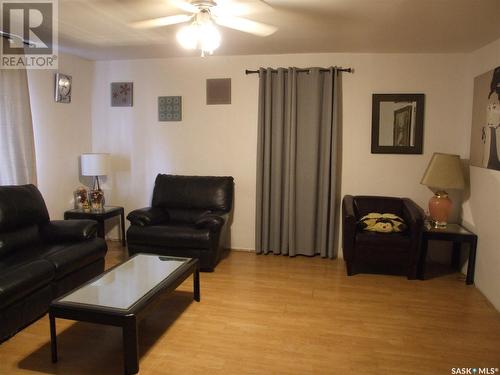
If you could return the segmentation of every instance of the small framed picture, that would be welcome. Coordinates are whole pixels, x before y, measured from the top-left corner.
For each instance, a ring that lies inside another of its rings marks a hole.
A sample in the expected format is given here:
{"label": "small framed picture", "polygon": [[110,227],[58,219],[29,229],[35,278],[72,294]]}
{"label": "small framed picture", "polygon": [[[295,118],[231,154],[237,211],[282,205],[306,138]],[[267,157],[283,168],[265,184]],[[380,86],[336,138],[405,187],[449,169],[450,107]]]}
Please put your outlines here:
{"label": "small framed picture", "polygon": [[133,82],[111,82],[111,107],[133,107]]}
{"label": "small framed picture", "polygon": [[57,73],[55,76],[55,101],[61,103],[70,103],[71,101],[72,77],[68,75]]}

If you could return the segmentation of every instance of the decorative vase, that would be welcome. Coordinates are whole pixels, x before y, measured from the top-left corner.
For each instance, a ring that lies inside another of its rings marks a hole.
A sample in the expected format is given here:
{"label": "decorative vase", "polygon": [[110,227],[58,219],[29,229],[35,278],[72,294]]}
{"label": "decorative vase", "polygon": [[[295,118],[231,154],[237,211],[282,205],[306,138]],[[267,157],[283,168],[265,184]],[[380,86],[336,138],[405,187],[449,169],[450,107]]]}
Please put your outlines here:
{"label": "decorative vase", "polygon": [[104,206],[104,195],[101,189],[97,190],[91,190],[90,195],[91,206],[92,210],[102,210]]}
{"label": "decorative vase", "polygon": [[82,186],[81,186],[77,188],[77,189],[74,193],[74,208],[77,209],[84,209],[89,206],[87,190]]}
{"label": "decorative vase", "polygon": [[438,191],[429,201],[429,210],[430,216],[432,220],[432,225],[436,228],[446,228],[449,215],[451,211],[452,206],[452,202],[447,193],[443,191]]}

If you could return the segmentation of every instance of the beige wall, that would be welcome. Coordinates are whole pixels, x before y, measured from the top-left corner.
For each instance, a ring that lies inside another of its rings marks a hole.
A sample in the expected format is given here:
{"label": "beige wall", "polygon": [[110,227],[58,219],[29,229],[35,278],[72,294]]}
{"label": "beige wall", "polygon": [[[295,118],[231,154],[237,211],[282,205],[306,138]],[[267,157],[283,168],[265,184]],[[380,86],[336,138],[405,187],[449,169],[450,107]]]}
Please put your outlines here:
{"label": "beige wall", "polygon": [[56,103],[54,99],[54,76],[57,71],[47,70],[32,70],[28,72],[31,106],[34,127],[38,186],[44,197],[52,219],[59,219],[63,217],[63,212],[72,206],[73,192],[79,184],[79,170],[78,157],[83,152],[88,152],[92,150],[91,125],[91,92],[94,62],[69,55],[60,54],[59,67],[59,72],[71,75],[73,84],[72,101],[68,104]]}
{"label": "beige wall", "polygon": [[[500,172],[476,167],[470,167],[470,197],[463,207],[463,223],[478,233],[478,246],[475,279],[476,285],[494,305],[500,311],[500,232],[498,228],[500,209]],[[467,111],[465,117],[468,124],[468,129],[470,133],[472,114],[472,103],[474,78],[500,65],[500,40],[497,41],[467,56],[466,76],[467,82],[465,93]]]}
{"label": "beige wall", "polygon": [[[470,55],[422,55],[322,54],[226,57],[100,62],[95,63],[68,55],[61,55],[59,71],[73,76],[73,95],[71,104],[57,104],[53,100],[54,71],[29,71],[30,93],[36,139],[38,181],[52,217],[60,219],[64,210],[70,207],[74,188],[79,184],[78,157],[82,152],[103,151],[112,153],[113,173],[104,184],[109,203],[124,205],[127,211],[149,204],[155,175],[160,172],[194,174],[232,175],[236,181],[235,219],[233,226],[232,248],[254,249],[254,225],[257,98],[258,76],[244,74],[244,69],[262,66],[328,66],[333,64],[355,67],[355,74],[343,74],[343,145],[342,194],[408,195],[424,208],[431,192],[418,181],[434,151],[457,153],[467,158],[469,149],[473,78],[500,64],[500,40]],[[494,171],[471,167],[471,193],[466,193],[463,208],[464,223],[479,234],[479,243],[475,285],[500,309],[499,278],[500,255],[496,213],[500,212],[500,174]],[[424,132],[424,155],[374,155],[370,154],[371,94],[392,92],[426,93],[426,110]],[[232,77],[232,106],[205,106],[205,78]],[[157,123],[157,97],[161,95],[183,95],[183,121],[179,123]],[[113,81],[134,81],[134,108],[110,108],[109,85]]]}
{"label": "beige wall", "polygon": [[[158,172],[183,174],[234,175],[236,184],[235,215],[232,230],[232,248],[254,249],[254,228],[257,102],[258,76],[243,74],[246,68],[256,69],[260,66],[319,66],[340,65],[355,68],[355,74],[343,74],[343,143],[342,194],[371,194],[408,196],[424,207],[432,192],[418,183],[430,157],[434,151],[455,153],[465,156],[468,144],[468,124],[464,119],[464,55],[320,54],[303,54],[299,55],[281,55],[193,58],[97,62],[92,107],[93,141],[94,151],[112,152],[114,173],[108,183],[113,203],[123,205],[128,210],[149,205],[154,179]],[[426,93],[424,155],[371,155],[370,150],[372,93],[400,93]],[[232,106],[205,106],[205,78],[232,77]],[[179,123],[157,122],[157,97],[162,95],[183,95],[183,121]],[[130,108],[110,108],[110,85],[112,81],[134,81],[134,106]]]}

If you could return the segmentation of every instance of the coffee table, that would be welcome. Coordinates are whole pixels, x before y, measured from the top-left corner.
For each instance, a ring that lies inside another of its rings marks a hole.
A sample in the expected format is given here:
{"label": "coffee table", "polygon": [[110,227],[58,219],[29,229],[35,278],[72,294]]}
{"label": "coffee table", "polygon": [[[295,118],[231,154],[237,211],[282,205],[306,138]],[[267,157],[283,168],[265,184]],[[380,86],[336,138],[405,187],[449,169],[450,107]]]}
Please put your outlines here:
{"label": "coffee table", "polygon": [[104,273],[69,293],[55,300],[50,304],[49,310],[52,362],[58,362],[55,318],[60,318],[116,326],[122,328],[124,354],[124,374],[134,374],[139,371],[138,350],[138,321],[142,319],[155,300],[162,294],[172,292],[187,278],[193,273],[194,285],[194,299],[200,302],[199,269],[198,259],[184,258],[146,254],[137,254],[126,261],[108,270]]}

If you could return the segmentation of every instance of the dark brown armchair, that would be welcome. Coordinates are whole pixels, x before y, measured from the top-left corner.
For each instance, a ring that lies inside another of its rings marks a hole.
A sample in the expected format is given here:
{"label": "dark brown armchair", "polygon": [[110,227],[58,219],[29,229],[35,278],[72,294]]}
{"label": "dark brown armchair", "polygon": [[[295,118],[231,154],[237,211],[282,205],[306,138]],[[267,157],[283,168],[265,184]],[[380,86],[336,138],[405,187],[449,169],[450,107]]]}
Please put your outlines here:
{"label": "dark brown armchair", "polygon": [[[409,279],[416,279],[420,252],[420,244],[425,216],[423,210],[411,200],[407,198],[372,196],[356,196],[346,195],[343,199],[342,205],[343,221],[343,254],[349,276],[366,270],[389,273],[406,274]],[[372,212],[395,214],[403,218],[408,226],[407,230],[401,233],[383,233],[369,232],[358,228],[357,223],[363,216]]]}

